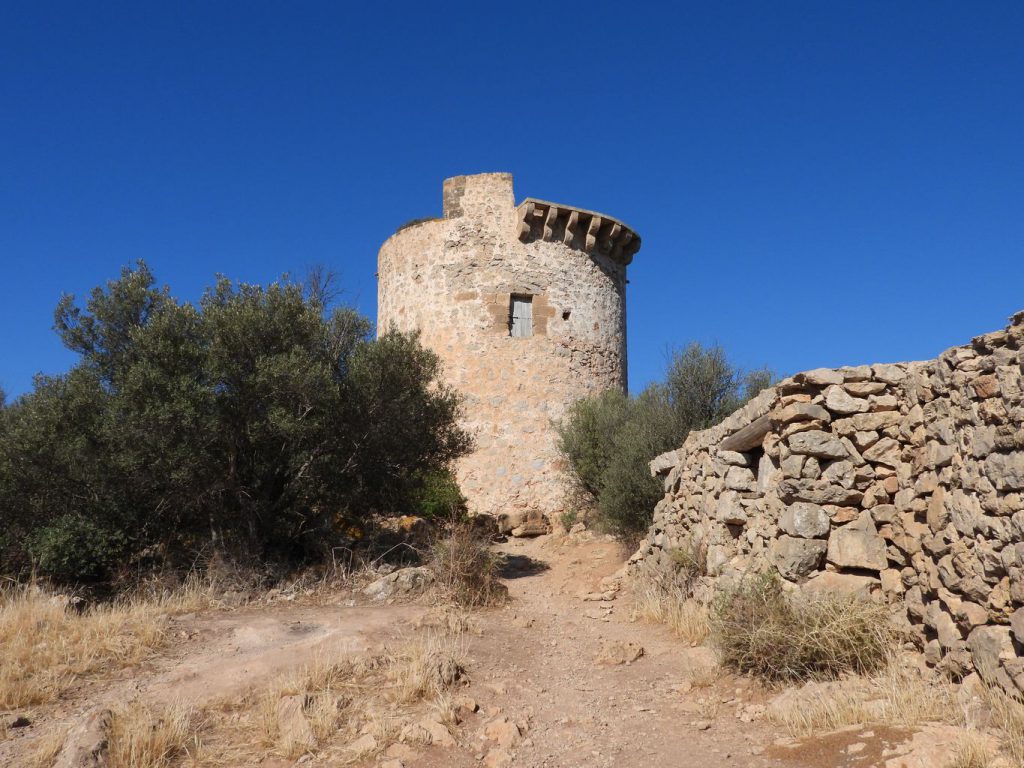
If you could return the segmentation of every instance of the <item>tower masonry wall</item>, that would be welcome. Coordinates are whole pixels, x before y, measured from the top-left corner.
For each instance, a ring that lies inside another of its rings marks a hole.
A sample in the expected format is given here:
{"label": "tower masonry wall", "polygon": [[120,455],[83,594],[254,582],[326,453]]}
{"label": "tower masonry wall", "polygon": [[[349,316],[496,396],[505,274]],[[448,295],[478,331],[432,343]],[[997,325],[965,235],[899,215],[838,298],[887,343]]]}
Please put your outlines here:
{"label": "tower masonry wall", "polygon": [[[575,400],[608,389],[626,387],[625,270],[640,241],[623,223],[585,210],[530,200],[515,206],[511,174],[483,174],[451,178],[444,183],[443,218],[414,223],[397,231],[380,249],[378,263],[378,329],[419,330],[423,344],[441,356],[446,380],[464,396],[464,425],[474,437],[474,450],[457,466],[457,477],[474,513],[539,512],[550,516],[564,508],[564,468],[557,451],[554,424]],[[510,315],[513,297],[527,299],[532,312],[531,335],[512,337]]]}

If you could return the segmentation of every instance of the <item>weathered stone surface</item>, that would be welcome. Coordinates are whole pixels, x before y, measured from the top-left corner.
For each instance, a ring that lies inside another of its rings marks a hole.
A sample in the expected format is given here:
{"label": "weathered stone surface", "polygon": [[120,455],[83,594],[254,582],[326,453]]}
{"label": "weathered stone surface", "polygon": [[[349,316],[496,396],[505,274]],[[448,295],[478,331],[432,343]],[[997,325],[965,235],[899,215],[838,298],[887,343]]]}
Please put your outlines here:
{"label": "weathered stone surface", "polygon": [[[625,316],[626,268],[642,242],[633,230],[614,218],[568,205],[555,205],[529,197],[516,205],[511,174],[491,173],[448,178],[443,185],[443,217],[401,228],[381,246],[378,256],[378,329],[420,332],[420,342],[441,357],[445,381],[464,396],[463,426],[476,437],[474,449],[456,463],[457,479],[472,511],[491,515],[508,510],[537,510],[553,519],[563,511],[565,475],[554,426],[573,402],[598,391],[625,389],[626,361]],[[514,299],[529,305],[531,322],[510,323]]]}
{"label": "weathered stone surface", "polygon": [[805,592],[815,595],[841,595],[865,599],[869,599],[873,590],[879,586],[879,579],[865,575],[853,574],[846,574],[829,571],[818,572],[801,587]]}
{"label": "weathered stone surface", "polygon": [[741,525],[747,522],[747,515],[745,510],[741,504],[739,496],[735,491],[726,491],[722,495],[717,504],[717,509],[716,516],[719,521],[731,525]]}
{"label": "weathered stone surface", "polygon": [[950,516],[945,504],[945,489],[940,486],[933,492],[927,508],[927,522],[929,527],[933,533],[937,533],[943,529],[949,524]]}
{"label": "weathered stone surface", "polygon": [[857,413],[863,413],[869,411],[871,406],[869,402],[865,399],[852,397],[844,388],[837,386],[832,386],[826,391],[825,402],[825,406],[834,413],[845,415]]}
{"label": "weathered stone surface", "polygon": [[968,643],[975,669],[984,679],[992,679],[1004,660],[1014,659],[1016,655],[1011,640],[1009,627],[988,625],[975,628],[968,637]]}
{"label": "weathered stone surface", "polygon": [[849,456],[849,452],[842,442],[829,433],[815,430],[815,431],[802,432],[791,436],[789,440],[789,448],[793,453],[813,456],[818,458],[833,459],[842,459]]}
{"label": "weathered stone surface", "polygon": [[307,704],[307,697],[303,694],[282,697],[277,703],[276,710],[278,727],[280,734],[280,740],[289,748],[310,749],[316,746],[316,739],[311,726],[305,715],[305,708]]}
{"label": "weathered stone surface", "polygon": [[827,423],[831,420],[831,414],[824,408],[819,405],[810,403],[793,403],[772,412],[772,421],[780,426],[795,422],[814,420]]}
{"label": "weathered stone surface", "polygon": [[819,368],[800,373],[793,377],[795,381],[819,386],[842,384],[844,380],[842,373],[836,370],[823,368]]}
{"label": "weathered stone surface", "polygon": [[779,526],[783,531],[791,536],[810,539],[823,537],[828,534],[830,526],[829,518],[825,511],[818,505],[805,502],[795,502],[786,508],[779,520]]}
{"label": "weathered stone surface", "polygon": [[823,481],[803,479],[799,480],[791,480],[787,479],[778,484],[778,490],[779,496],[783,502],[788,503],[799,501],[805,501],[821,505],[836,505],[841,506],[853,504],[859,504],[863,496],[861,492]]}
{"label": "weathered stone surface", "polygon": [[902,450],[901,445],[895,440],[888,437],[883,437],[863,453],[863,457],[870,462],[881,464],[898,469],[901,463],[900,458]]}
{"label": "weathered stone surface", "polygon": [[421,590],[434,581],[434,574],[428,567],[414,567],[401,569],[376,580],[363,589],[363,593],[367,596],[378,601],[401,595],[409,595]]}
{"label": "weathered stone surface", "polygon": [[[773,566],[807,592],[848,592],[892,604],[894,620],[905,621],[924,649],[925,660],[945,674],[964,677],[980,666],[994,666],[988,681],[1012,691],[1024,691],[1024,655],[1016,657],[1012,641],[1024,638],[1024,319],[1009,331],[986,335],[928,362],[808,372],[759,394],[757,405],[739,410],[721,425],[691,435],[679,452],[649,537],[631,563],[670,561],[666,550],[694,535],[707,544],[707,578],[700,580],[701,600],[714,593],[716,579]],[[714,453],[726,437],[750,433],[755,423],[761,452],[723,457]],[[735,471],[729,479],[730,468],[754,470],[755,482]]]}
{"label": "weathered stone surface", "polygon": [[885,542],[878,534],[869,519],[861,519],[860,521],[835,529],[829,537],[827,557],[828,561],[839,567],[879,571],[884,570],[888,564]]}
{"label": "weathered stone surface", "polygon": [[819,568],[826,551],[826,544],[823,540],[796,538],[784,534],[773,542],[770,556],[778,571],[785,579],[796,580],[806,576]]}
{"label": "weathered stone surface", "polygon": [[988,456],[985,461],[985,474],[998,491],[1009,491],[1024,490],[1024,451],[1008,454],[993,454]]}
{"label": "weathered stone surface", "polygon": [[107,765],[107,755],[112,724],[112,714],[109,709],[100,708],[87,713],[83,719],[69,731],[59,752],[53,763],[53,768],[102,768]]}

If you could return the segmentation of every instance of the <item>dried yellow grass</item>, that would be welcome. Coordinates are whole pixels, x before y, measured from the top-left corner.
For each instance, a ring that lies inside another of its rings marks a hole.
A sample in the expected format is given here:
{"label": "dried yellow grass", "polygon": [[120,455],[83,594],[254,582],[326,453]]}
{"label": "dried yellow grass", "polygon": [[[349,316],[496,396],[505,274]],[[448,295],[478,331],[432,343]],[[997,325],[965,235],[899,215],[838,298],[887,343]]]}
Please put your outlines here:
{"label": "dried yellow grass", "polygon": [[14,709],[51,702],[78,679],[138,663],[162,644],[168,618],[173,614],[196,610],[209,604],[209,590],[198,580],[191,580],[178,590],[153,596],[125,598],[77,611],[67,596],[49,593],[34,584],[12,586],[0,590],[0,709]]}
{"label": "dried yellow grass", "polygon": [[[209,707],[205,713],[204,766],[231,766],[246,764],[271,754],[293,760],[308,752],[330,756],[330,765],[345,765],[356,761],[361,755],[345,748],[363,734],[373,734],[380,750],[396,739],[415,704],[426,704],[438,710],[440,719],[452,709],[447,692],[462,674],[466,648],[464,632],[428,628],[413,635],[384,653],[372,656],[352,656],[344,647],[324,649],[308,664],[238,699]],[[278,717],[278,705],[285,696],[303,696],[303,713],[311,728],[315,744],[294,741],[291,734],[283,733]],[[465,622],[451,622],[457,627]]]}
{"label": "dried yellow grass", "polygon": [[976,731],[965,730],[958,736],[953,748],[952,758],[945,764],[944,768],[988,768],[992,766],[995,755],[989,740]]}
{"label": "dried yellow grass", "polygon": [[1024,699],[1019,695],[1012,695],[997,687],[983,684],[981,690],[981,698],[992,714],[990,726],[998,730],[1001,750],[1016,768],[1024,768]]}
{"label": "dried yellow grass", "polygon": [[633,615],[637,618],[648,622],[665,624],[677,637],[694,646],[702,644],[709,634],[709,614],[705,606],[690,598],[684,588],[671,582],[661,582],[648,579],[638,579],[634,582],[632,591],[634,600]]}
{"label": "dried yellow grass", "polygon": [[768,717],[770,721],[784,728],[795,738],[861,724],[881,724],[910,727],[929,722],[941,722],[961,726],[965,719],[956,697],[956,688],[952,683],[919,670],[906,659],[892,656],[880,673],[870,677],[850,676],[838,681],[811,687],[809,695],[795,692],[787,704],[775,704],[769,708]]}
{"label": "dried yellow grass", "polygon": [[180,765],[191,757],[192,763],[198,758],[201,746],[198,733],[197,712],[189,706],[179,704],[160,710],[137,705],[113,714],[107,762],[108,768],[169,768]]}
{"label": "dried yellow grass", "polygon": [[56,728],[38,737],[27,751],[26,759],[28,768],[51,768],[63,745],[67,732],[67,728]]}

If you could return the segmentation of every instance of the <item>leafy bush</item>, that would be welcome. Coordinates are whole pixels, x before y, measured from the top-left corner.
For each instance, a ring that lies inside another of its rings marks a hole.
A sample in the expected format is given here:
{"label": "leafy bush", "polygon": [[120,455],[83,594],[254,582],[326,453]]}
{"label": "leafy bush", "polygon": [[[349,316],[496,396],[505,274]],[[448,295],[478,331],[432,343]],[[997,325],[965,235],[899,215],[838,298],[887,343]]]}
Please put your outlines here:
{"label": "leafy bush", "polygon": [[428,474],[423,479],[421,488],[416,498],[416,508],[420,516],[428,520],[454,520],[461,521],[465,519],[467,514],[467,502],[453,474],[446,470]]}
{"label": "leafy bush", "polygon": [[838,595],[808,596],[802,593],[786,594],[777,576],[767,574],[745,579],[732,589],[723,591],[712,605],[711,632],[724,666],[773,682],[798,681],[813,679],[834,679],[845,673],[869,673],[881,670],[899,643],[898,632],[889,620],[888,609],[883,605]]}
{"label": "leafy bush", "polygon": [[[369,321],[350,308],[326,306],[328,291],[322,277],[309,287],[285,280],[264,287],[219,280],[196,305],[175,301],[142,263],[105,287],[94,290],[83,308],[65,296],[56,310],[56,328],[65,345],[80,357],[68,375],[38,378],[34,390],[0,411],[0,570],[11,572],[28,566],[33,555],[45,574],[64,580],[97,578],[108,555],[136,563],[143,553],[171,564],[193,560],[196,552],[214,550],[233,556],[290,562],[321,557],[354,524],[374,513],[414,513],[426,479],[445,471],[452,460],[468,449],[468,437],[458,426],[459,398],[440,380],[440,361],[412,335],[387,332],[373,340]],[[98,542],[103,531],[103,546],[87,546],[80,561],[65,551],[75,541]]]}
{"label": "leafy bush", "polygon": [[123,534],[103,528],[93,522],[77,515],[67,515],[56,519],[33,532],[29,547],[41,571],[59,580],[68,581],[97,581],[106,578],[115,565],[124,545]]}
{"label": "leafy bush", "polygon": [[639,537],[649,526],[655,505],[664,493],[659,479],[651,477],[648,464],[656,455],[680,446],[690,431],[713,426],[774,380],[770,371],[743,372],[729,364],[721,347],[705,348],[695,343],[671,356],[665,382],[652,385],[633,398],[613,389],[574,404],[558,427],[560,451],[567,461],[572,484],[569,503],[578,508],[594,508],[598,525],[628,541]]}

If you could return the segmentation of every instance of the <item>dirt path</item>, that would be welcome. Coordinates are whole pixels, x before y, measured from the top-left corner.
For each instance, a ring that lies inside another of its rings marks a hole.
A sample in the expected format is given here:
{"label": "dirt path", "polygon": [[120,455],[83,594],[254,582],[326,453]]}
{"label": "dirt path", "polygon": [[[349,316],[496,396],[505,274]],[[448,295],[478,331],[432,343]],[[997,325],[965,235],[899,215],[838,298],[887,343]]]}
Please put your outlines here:
{"label": "dirt path", "polygon": [[[859,727],[798,741],[789,740],[763,717],[767,694],[751,681],[722,673],[708,648],[689,647],[661,626],[633,621],[628,589],[605,601],[598,594],[624,562],[617,544],[605,538],[586,535],[510,540],[498,547],[508,558],[504,573],[512,601],[505,607],[476,613],[467,641],[469,685],[453,692],[453,701],[462,701],[460,724],[452,728],[454,745],[392,744],[390,751],[359,764],[365,768],[522,767],[527,768],[615,767],[620,768],[846,768],[874,766],[925,768],[934,763],[892,760],[912,734],[896,729]],[[429,609],[415,605],[356,605],[348,594],[331,605],[305,606],[283,603],[179,617],[172,622],[172,647],[137,668],[123,670],[99,684],[94,680],[71,692],[59,703],[33,714],[35,732],[73,722],[98,705],[184,700],[199,703],[239,695],[288,670],[308,664],[323,647],[373,653],[412,632]],[[259,766],[339,766],[335,751],[289,760],[266,758]],[[0,744],[0,766],[17,765],[19,735]]]}
{"label": "dirt path", "polygon": [[[468,690],[485,711],[463,725],[470,749],[466,754],[429,762],[430,766],[487,764],[506,765],[504,752],[515,766],[533,767],[614,766],[618,768],[696,768],[741,767],[832,768],[885,765],[909,736],[904,730],[855,728],[821,738],[792,741],[762,717],[766,695],[755,683],[716,671],[710,649],[688,647],[662,627],[631,621],[630,597],[623,592],[613,601],[584,600],[599,590],[602,578],[613,575],[623,564],[618,545],[601,537],[582,542],[573,537],[512,540],[500,547],[519,568],[509,573],[510,607],[482,615],[482,634],[470,647],[472,683]],[[491,753],[494,743],[474,736],[473,728],[483,729],[489,715],[491,720],[507,717],[522,726],[523,737]],[[607,659],[641,645],[644,655],[629,664],[611,664]]]}

